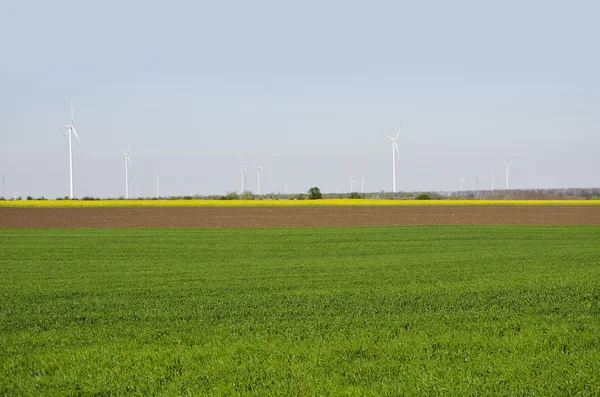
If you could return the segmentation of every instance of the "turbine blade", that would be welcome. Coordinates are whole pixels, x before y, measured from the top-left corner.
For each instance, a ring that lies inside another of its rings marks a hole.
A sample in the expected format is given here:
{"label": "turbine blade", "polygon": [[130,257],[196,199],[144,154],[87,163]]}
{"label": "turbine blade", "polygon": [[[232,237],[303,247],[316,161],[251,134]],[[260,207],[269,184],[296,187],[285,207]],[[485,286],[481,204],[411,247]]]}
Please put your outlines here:
{"label": "turbine blade", "polygon": [[398,156],[398,160],[399,162],[400,155],[398,146],[396,142],[395,143],[395,140],[393,144],[395,149]]}
{"label": "turbine blade", "polygon": [[400,132],[400,127],[396,136],[395,139],[396,140],[397,140],[399,136]]}
{"label": "turbine blade", "polygon": [[129,155],[125,156],[127,157],[128,162],[130,166],[132,166],[132,162],[131,161]]}
{"label": "turbine blade", "polygon": [[73,125],[72,130],[77,140],[81,147],[81,143],[77,133]]}
{"label": "turbine blade", "polygon": [[392,141],[394,141],[394,138],[388,135],[384,134],[381,134],[386,137]]}

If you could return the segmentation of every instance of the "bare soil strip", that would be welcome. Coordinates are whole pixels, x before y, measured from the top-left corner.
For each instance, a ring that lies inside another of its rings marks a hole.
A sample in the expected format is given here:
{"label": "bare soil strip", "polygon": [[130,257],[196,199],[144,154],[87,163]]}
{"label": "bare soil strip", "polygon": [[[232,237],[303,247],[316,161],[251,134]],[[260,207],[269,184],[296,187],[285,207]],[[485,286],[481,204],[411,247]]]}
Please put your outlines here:
{"label": "bare soil strip", "polygon": [[538,225],[600,225],[600,206],[468,206],[458,205],[438,207],[429,206],[419,207],[410,206],[386,207],[366,206],[310,207],[283,208],[279,207],[261,208],[251,207],[233,208],[0,208],[0,228],[249,228],[282,227],[347,226],[422,225],[459,224],[472,225],[486,224],[497,225],[533,224]]}

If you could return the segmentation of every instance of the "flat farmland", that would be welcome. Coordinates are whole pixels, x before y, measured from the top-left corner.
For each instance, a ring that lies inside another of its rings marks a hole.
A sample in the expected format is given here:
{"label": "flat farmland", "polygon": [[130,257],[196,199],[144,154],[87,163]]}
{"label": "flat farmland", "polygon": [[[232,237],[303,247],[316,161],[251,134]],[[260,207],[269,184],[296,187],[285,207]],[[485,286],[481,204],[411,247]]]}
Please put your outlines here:
{"label": "flat farmland", "polygon": [[[0,206],[0,228],[124,228],[224,228],[354,226],[470,224],[485,224],[506,225],[527,224],[572,225],[581,224],[600,225],[600,202],[589,201],[587,205],[558,203],[553,205],[525,204],[499,204],[495,201],[484,204],[447,204],[443,201],[420,204],[408,204],[360,205],[361,200],[355,205],[341,205],[349,200],[338,200],[339,205],[331,204],[321,206],[300,201],[301,205],[295,207],[294,202],[281,202],[271,206],[268,202],[251,206],[207,206],[182,207],[185,201],[164,202],[177,207],[159,206],[151,207],[134,205],[157,204],[151,201],[137,203],[131,200],[131,207],[95,207],[106,203],[100,202],[66,202],[65,205],[74,205],[69,208],[35,207],[36,203],[24,202],[7,202]],[[47,202],[53,205],[64,205],[60,202]],[[213,201],[211,205],[219,204],[224,202]],[[11,207],[11,205],[24,205],[24,207]],[[334,200],[321,200],[326,203]]]}
{"label": "flat farmland", "polygon": [[600,393],[600,226],[594,225],[472,225],[190,229],[105,228],[101,229],[7,228],[4,208],[0,233],[0,395],[172,394],[229,395],[402,395],[406,394],[591,395]]}

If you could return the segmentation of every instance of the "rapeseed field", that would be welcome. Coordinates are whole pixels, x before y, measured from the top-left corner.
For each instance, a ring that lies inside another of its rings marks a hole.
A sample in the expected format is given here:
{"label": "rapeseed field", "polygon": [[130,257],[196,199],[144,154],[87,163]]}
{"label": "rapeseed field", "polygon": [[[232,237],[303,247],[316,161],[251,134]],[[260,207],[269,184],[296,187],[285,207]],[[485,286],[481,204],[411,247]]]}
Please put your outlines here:
{"label": "rapeseed field", "polygon": [[475,206],[504,205],[509,206],[513,205],[526,206],[555,205],[600,205],[600,200],[396,200],[374,199],[325,199],[321,200],[89,200],[20,200],[0,201],[0,207],[33,208],[72,208],[143,207],[291,207],[314,206],[454,206],[458,205]]}

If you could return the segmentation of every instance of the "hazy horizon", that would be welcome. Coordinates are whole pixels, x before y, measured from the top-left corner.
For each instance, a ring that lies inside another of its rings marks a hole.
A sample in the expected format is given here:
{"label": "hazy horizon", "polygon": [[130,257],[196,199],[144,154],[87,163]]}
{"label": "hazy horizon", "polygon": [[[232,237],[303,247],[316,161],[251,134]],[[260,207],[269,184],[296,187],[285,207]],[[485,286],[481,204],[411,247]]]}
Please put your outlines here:
{"label": "hazy horizon", "polygon": [[70,123],[69,94],[73,97],[75,125],[83,146],[74,143],[75,196],[116,197],[124,195],[124,161],[121,152],[131,149],[130,196],[155,196],[156,168],[161,170],[161,196],[240,192],[240,162],[244,155],[249,190],[256,192],[256,156],[261,160],[261,193],[283,192],[287,183],[291,193],[304,192],[313,185],[325,192],[349,192],[352,177],[358,190],[364,172],[367,192],[391,191],[391,144],[382,134],[393,135],[400,129],[396,187],[401,191],[459,191],[461,176],[466,178],[464,190],[474,190],[476,176],[482,189],[490,187],[492,175],[497,189],[505,186],[503,157],[513,161],[510,188],[599,188],[600,57],[594,49],[600,29],[596,21],[600,4],[592,1],[538,1],[489,4],[473,1],[423,3],[405,2],[307,2],[288,4],[272,1],[245,3],[180,2],[173,4],[111,1],[93,4],[61,1],[27,4],[15,2],[4,6],[0,21],[3,61],[0,65],[0,177],[5,177],[4,196],[65,197],[69,192],[68,142],[63,125]]}

